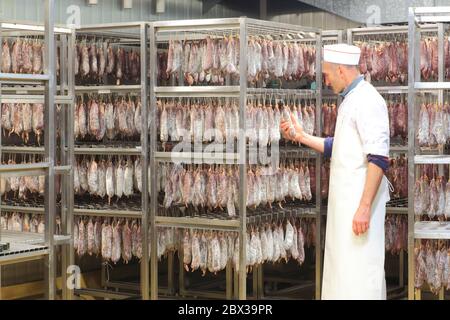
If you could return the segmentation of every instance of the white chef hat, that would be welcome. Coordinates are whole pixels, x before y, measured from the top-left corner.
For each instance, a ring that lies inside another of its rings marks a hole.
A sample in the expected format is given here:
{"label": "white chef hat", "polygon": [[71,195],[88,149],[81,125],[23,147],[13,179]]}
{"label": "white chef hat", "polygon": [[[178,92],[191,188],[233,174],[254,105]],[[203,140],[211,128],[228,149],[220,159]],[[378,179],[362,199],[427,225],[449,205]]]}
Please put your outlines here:
{"label": "white chef hat", "polygon": [[323,51],[324,61],[327,62],[346,65],[358,65],[360,57],[361,50],[356,46],[346,44],[342,43],[338,43],[340,44],[325,45]]}

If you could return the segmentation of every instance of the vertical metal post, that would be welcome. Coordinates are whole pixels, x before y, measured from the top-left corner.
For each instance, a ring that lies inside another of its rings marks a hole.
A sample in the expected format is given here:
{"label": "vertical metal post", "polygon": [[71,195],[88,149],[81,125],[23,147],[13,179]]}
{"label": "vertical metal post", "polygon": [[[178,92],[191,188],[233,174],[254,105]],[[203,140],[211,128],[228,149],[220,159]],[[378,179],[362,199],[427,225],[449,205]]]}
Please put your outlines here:
{"label": "vertical metal post", "polygon": [[441,287],[440,291],[439,289],[439,300],[445,300],[445,292],[444,287]]}
{"label": "vertical metal post", "polygon": [[[229,261],[228,260],[226,267],[226,298],[227,300],[231,300],[233,296],[233,274],[232,263]],[[180,282],[180,293],[181,291],[181,280]]]}
{"label": "vertical metal post", "polygon": [[343,41],[343,30],[337,30],[337,41],[338,43],[342,43]]}
{"label": "vertical metal post", "polygon": [[168,291],[169,295],[174,295],[174,252],[172,251],[171,250],[168,254],[167,264],[168,272]]}
{"label": "vertical metal post", "polygon": [[185,282],[184,265],[183,261],[184,251],[183,246],[180,246],[179,251],[179,292],[180,296],[183,296],[185,291]]}
{"label": "vertical metal post", "polygon": [[[444,42],[444,23],[437,23],[438,33],[438,38],[437,36],[438,42],[438,82],[443,82],[444,80],[445,67]],[[444,90],[438,90],[438,104],[441,108],[444,103]],[[444,165],[440,164],[438,167],[438,174],[443,177],[444,174]],[[444,146],[440,146],[438,152],[440,155],[444,154]]]}
{"label": "vertical metal post", "polygon": [[263,299],[264,295],[264,277],[263,268],[264,264],[260,264],[258,268],[258,276],[257,280],[258,284],[258,300]]}
{"label": "vertical metal post", "polygon": [[404,252],[403,249],[400,253],[399,262],[399,285],[402,289],[404,286]]}
{"label": "vertical metal post", "polygon": [[55,5],[54,0],[45,0],[45,31],[44,46],[45,50],[44,61],[44,73],[48,75],[49,79],[45,85],[45,103],[44,120],[46,125],[44,134],[45,136],[45,160],[50,163],[45,180],[45,242],[49,249],[48,259],[45,262],[45,281],[48,286],[46,293],[46,299],[55,300],[55,288],[56,270],[54,241],[56,200],[55,179],[54,165],[56,152],[55,112],[54,95],[55,97],[56,80],[55,59],[56,61],[54,30],[54,19]]}
{"label": "vertical metal post", "polygon": [[151,178],[150,216],[150,226],[151,248],[150,262],[151,266],[150,269],[151,273],[150,282],[151,289],[150,291],[152,300],[156,300],[158,297],[158,270],[157,247],[157,240],[155,219],[157,212],[157,174],[156,176],[157,165],[155,157],[157,133],[156,128],[156,99],[155,90],[157,75],[157,56],[156,33],[154,25],[150,23],[150,47],[149,51],[150,59],[150,67],[151,73],[150,80],[150,118],[151,116],[150,126],[151,130],[150,135],[150,156]]}
{"label": "vertical metal post", "polygon": [[149,223],[148,218],[149,206],[148,183],[148,167],[149,163],[148,159],[149,155],[148,144],[148,118],[149,116],[147,111],[148,83],[147,70],[148,58],[148,26],[145,22],[140,25],[140,44],[141,68],[140,72],[141,78],[141,128],[141,161],[143,170],[142,171],[142,186],[141,199],[142,211],[141,226],[143,238],[142,241],[142,256],[140,268],[141,291],[142,299],[147,300],[149,299],[150,288],[149,279],[149,239],[148,235]]}
{"label": "vertical metal post", "polygon": [[[438,42],[438,82],[443,82],[444,80],[445,67],[444,52],[444,23],[437,23],[438,33],[438,38],[437,36]],[[442,107],[444,102],[443,100],[444,92],[443,90],[438,90],[438,105]],[[438,167],[438,174],[443,177],[444,174],[444,165],[439,164]],[[444,154],[444,146],[440,146],[438,152],[440,155]]]}
{"label": "vertical metal post", "polygon": [[[319,300],[321,296],[322,262],[321,237],[321,210],[322,206],[321,201],[321,177],[322,154],[317,154],[316,161],[316,236],[315,243],[316,241],[315,252],[316,256],[315,291],[315,296],[316,300]],[[316,36],[316,109],[316,134],[319,135],[322,131],[321,115],[322,107],[322,38],[321,31],[319,31]]]}
{"label": "vertical metal post", "polygon": [[352,45],[353,43],[353,31],[352,29],[348,29],[347,32],[347,44]]}
{"label": "vertical metal post", "polygon": [[[445,58],[444,51],[444,25],[443,23],[437,23],[438,33],[438,82],[444,82],[445,65],[444,56]],[[443,103],[443,91],[439,89],[439,103]]]}
{"label": "vertical metal post", "polygon": [[262,264],[259,266],[258,279],[258,299],[262,299],[264,296],[264,264]]}
{"label": "vertical metal post", "polygon": [[239,280],[238,273],[233,267],[233,281],[234,285],[233,289],[234,299],[238,299],[239,297]]}
{"label": "vertical metal post", "polygon": [[414,84],[417,74],[417,67],[418,67],[416,54],[418,50],[417,36],[414,12],[414,8],[409,8],[408,21],[408,34],[409,44],[408,53],[409,57],[408,72],[408,144],[408,185],[410,186],[408,189],[408,203],[410,204],[408,207],[408,285],[408,299],[413,301],[414,297],[414,244],[414,216],[413,207],[414,199],[413,188],[415,176],[414,167],[415,139],[415,93]]}
{"label": "vertical metal post", "polygon": [[[67,165],[67,157],[68,149],[66,149],[68,136],[67,135],[68,119],[71,119],[68,114],[68,105],[62,104],[60,111],[60,157],[61,165]],[[67,35],[60,35],[60,67],[60,95],[65,95],[67,84],[67,78],[66,66],[68,66],[67,56],[68,52],[67,47],[68,42],[67,39]],[[66,235],[67,233],[67,198],[70,187],[68,183],[68,174],[62,174],[60,187],[61,191],[61,209],[60,213],[61,217],[61,234]],[[67,266],[68,254],[66,245],[61,245],[61,279],[62,299],[67,300]],[[57,194],[60,190],[56,190]]]}
{"label": "vertical metal post", "polygon": [[[68,35],[64,34],[59,35],[60,53],[60,60],[59,62],[61,67],[60,68],[60,89],[59,94],[57,91],[57,94],[61,95],[65,95],[67,90],[68,90],[68,70],[65,68],[68,67],[68,47],[67,49],[68,41]],[[56,54],[57,50],[57,45],[55,51]]]}
{"label": "vertical metal post", "polygon": [[[73,169],[75,161],[74,147],[75,143],[74,128],[75,98],[75,80],[74,63],[75,59],[74,52],[75,48],[76,34],[73,28],[68,41],[69,50],[68,51],[68,93],[72,100],[68,106],[67,140],[67,145],[68,149],[67,158],[67,164],[71,166],[71,168],[67,181],[67,223],[65,231],[67,235],[71,235],[71,240],[67,246],[68,265],[70,266],[75,264],[73,235],[73,228],[74,218],[73,214],[74,210],[74,174]],[[73,289],[67,289],[67,299],[72,300],[73,298]],[[66,269],[61,271],[66,273]]]}
{"label": "vertical metal post", "polygon": [[[246,100],[247,90],[247,59],[240,59],[240,92],[239,103],[240,107],[239,112],[239,128],[240,128],[238,145],[239,159],[239,175],[240,179],[239,194],[239,217],[240,221],[239,236],[239,270],[238,274],[239,284],[239,300],[246,300],[246,263],[247,259],[246,254],[246,203],[247,195],[246,156],[246,143],[245,130],[246,126],[245,119]],[[240,23],[239,39],[240,43],[240,57],[247,57],[247,19],[243,17],[239,19]]]}
{"label": "vertical metal post", "polygon": [[413,288],[414,291],[413,292],[414,297],[409,300],[415,299],[416,300],[421,300],[421,289],[419,288],[415,289]]}
{"label": "vertical metal post", "polygon": [[254,267],[253,265],[252,275],[253,293],[253,297],[254,299],[258,299],[259,295],[258,288],[258,274],[259,274],[258,270],[259,266],[255,265]]}

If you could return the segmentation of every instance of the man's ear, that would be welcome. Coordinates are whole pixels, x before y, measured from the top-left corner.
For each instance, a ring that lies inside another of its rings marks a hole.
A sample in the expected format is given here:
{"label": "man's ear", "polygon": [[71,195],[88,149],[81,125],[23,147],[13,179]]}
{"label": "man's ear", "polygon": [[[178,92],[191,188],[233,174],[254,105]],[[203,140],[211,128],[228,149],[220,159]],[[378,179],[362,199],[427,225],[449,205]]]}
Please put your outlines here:
{"label": "man's ear", "polygon": [[336,68],[337,71],[341,78],[343,76],[344,72],[342,65],[337,65]]}

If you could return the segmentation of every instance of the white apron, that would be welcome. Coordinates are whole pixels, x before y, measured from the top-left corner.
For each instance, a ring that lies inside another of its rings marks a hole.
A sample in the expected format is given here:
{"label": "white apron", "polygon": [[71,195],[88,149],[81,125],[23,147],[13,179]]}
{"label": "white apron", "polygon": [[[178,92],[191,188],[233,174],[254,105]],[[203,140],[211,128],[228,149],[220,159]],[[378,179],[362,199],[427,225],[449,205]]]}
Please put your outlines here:
{"label": "white apron", "polygon": [[[384,269],[385,255],[385,235],[384,231],[385,215],[385,205],[389,198],[387,179],[384,175],[372,206],[370,223],[368,231],[363,235],[357,236],[353,233],[352,226],[353,217],[359,205],[365,183],[368,163],[367,158],[363,153],[363,148],[361,140],[356,128],[350,120],[352,108],[345,108],[346,103],[355,103],[355,99],[346,99],[362,88],[360,84],[350,92],[339,108],[331,159],[328,207],[322,293],[322,299],[386,299],[386,289]],[[359,107],[363,108],[365,104],[361,103]]]}

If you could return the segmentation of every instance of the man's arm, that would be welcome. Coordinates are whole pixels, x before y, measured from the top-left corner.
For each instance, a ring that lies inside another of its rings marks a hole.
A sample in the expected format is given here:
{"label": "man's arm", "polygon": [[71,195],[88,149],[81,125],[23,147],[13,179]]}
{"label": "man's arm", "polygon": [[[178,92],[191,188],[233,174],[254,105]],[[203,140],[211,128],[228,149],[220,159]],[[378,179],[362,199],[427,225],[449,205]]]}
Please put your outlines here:
{"label": "man's arm", "polygon": [[324,152],[325,138],[318,137],[303,133],[302,137],[297,134],[295,141],[299,142],[317,151],[318,152],[322,153]]}
{"label": "man's arm", "polygon": [[376,195],[382,179],[384,174],[382,169],[374,163],[368,163],[368,167],[365,184],[362,196],[360,200],[360,204],[354,216],[353,223],[353,232],[357,235],[363,234],[368,230],[370,222],[371,214],[371,207],[374,199]]}
{"label": "man's arm", "polygon": [[324,145],[325,139],[320,137],[313,136],[305,133],[303,129],[291,113],[291,122],[295,129],[295,137],[290,136],[290,123],[286,121],[282,121],[281,126],[281,131],[284,138],[290,140],[301,143],[321,153],[325,152],[324,151]]}

